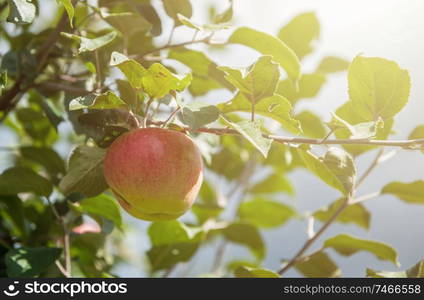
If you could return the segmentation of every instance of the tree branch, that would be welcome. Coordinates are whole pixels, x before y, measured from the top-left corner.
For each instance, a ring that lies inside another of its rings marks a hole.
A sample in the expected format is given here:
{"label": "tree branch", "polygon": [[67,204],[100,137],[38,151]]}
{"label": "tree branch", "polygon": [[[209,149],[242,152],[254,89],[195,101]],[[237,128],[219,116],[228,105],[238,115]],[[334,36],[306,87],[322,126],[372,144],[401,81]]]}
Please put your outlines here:
{"label": "tree branch", "polygon": [[[424,139],[400,140],[383,140],[361,139],[328,139],[324,140],[322,139],[304,138],[280,136],[275,135],[263,134],[263,137],[267,138],[279,143],[288,144],[299,144],[322,145],[367,145],[378,146],[397,147],[401,147],[413,150],[420,150],[424,149]],[[187,131],[209,133],[219,135],[240,135],[239,131],[229,128],[212,128],[204,127],[193,130],[186,126],[180,126]],[[148,124],[160,126],[164,123],[160,121],[149,121]]]}

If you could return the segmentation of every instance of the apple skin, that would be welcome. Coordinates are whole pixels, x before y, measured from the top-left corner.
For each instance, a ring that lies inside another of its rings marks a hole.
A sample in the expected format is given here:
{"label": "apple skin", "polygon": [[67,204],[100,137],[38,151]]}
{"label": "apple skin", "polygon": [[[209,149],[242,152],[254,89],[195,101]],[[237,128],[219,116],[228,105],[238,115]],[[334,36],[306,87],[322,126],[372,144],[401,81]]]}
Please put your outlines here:
{"label": "apple skin", "polygon": [[157,128],[144,128],[133,130],[120,136],[112,143],[107,152],[104,162],[104,174],[106,181],[122,207],[130,214],[137,218],[150,221],[172,220],[181,216],[191,207],[197,196],[203,180],[203,162],[198,148],[189,137],[179,131]]}

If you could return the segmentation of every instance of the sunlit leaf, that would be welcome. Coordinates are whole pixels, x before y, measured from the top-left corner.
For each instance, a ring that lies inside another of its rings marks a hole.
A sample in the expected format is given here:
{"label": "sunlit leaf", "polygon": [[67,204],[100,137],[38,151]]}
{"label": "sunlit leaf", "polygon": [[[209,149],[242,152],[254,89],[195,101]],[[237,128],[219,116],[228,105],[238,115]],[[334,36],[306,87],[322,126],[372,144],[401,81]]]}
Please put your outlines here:
{"label": "sunlit leaf", "polygon": [[178,17],[178,13],[188,18],[192,17],[192,8],[191,4],[189,0],[162,0],[166,14],[173,19],[176,25],[177,25],[181,24]]}
{"label": "sunlit leaf", "polygon": [[112,52],[110,64],[112,66],[117,66],[124,74],[132,86],[134,88],[138,89],[142,88],[142,79],[146,73],[146,70],[141,64],[134,60],[129,58],[122,54],[117,52]]}
{"label": "sunlit leaf", "polygon": [[[350,205],[345,208],[336,219],[336,222],[344,223],[349,224],[349,223],[354,224],[369,230],[371,216],[370,212],[360,203],[355,203],[357,204]],[[314,212],[313,216],[318,220],[322,222],[328,221],[331,217],[343,203],[346,200],[342,198],[334,202],[330,205],[315,212]]]}
{"label": "sunlit leaf", "polygon": [[282,173],[275,172],[261,181],[252,186],[249,192],[255,194],[265,194],[282,192],[290,195],[294,195],[294,189],[292,185],[288,179]]}
{"label": "sunlit leaf", "polygon": [[69,111],[88,108],[91,109],[109,109],[122,108],[127,106],[125,102],[111,91],[109,91],[98,95],[94,94],[90,94],[73,99],[69,104]]}
{"label": "sunlit leaf", "polygon": [[[409,139],[424,139],[424,125],[419,125],[421,126],[417,126],[411,133],[408,138]],[[424,145],[423,148],[422,152],[424,153]]]}
{"label": "sunlit leaf", "polygon": [[343,71],[347,70],[349,66],[349,62],[348,61],[338,57],[332,56],[327,56],[322,59],[317,68],[316,72],[321,73],[327,74],[330,73],[334,73]]}
{"label": "sunlit leaf", "polygon": [[326,130],[319,116],[315,115],[312,111],[304,110],[295,116],[294,118],[299,121],[302,125],[303,134],[308,137],[315,138],[324,138],[326,134]]}
{"label": "sunlit leaf", "polygon": [[122,219],[118,203],[115,199],[110,196],[103,194],[96,197],[84,199],[76,204],[80,212],[99,216],[103,217],[111,221],[120,229],[122,229]]}
{"label": "sunlit leaf", "polygon": [[219,118],[220,110],[215,106],[200,102],[193,102],[186,105],[181,109],[180,118],[181,122],[187,125],[193,130],[197,129],[215,121]]}
{"label": "sunlit leaf", "polygon": [[227,73],[226,79],[242,92],[252,103],[257,103],[259,100],[273,96],[275,90],[280,76],[278,65],[272,62],[272,56],[261,56],[246,72],[246,76],[240,71],[225,67],[219,67],[219,69]]}
{"label": "sunlit leaf", "polygon": [[292,84],[290,80],[286,79],[279,82],[276,93],[281,95],[285,97],[292,103],[296,103],[298,100],[306,98],[313,98],[317,96],[323,85],[326,81],[326,79],[324,75],[317,73],[312,73],[308,74],[303,74],[298,84],[297,88]]}
{"label": "sunlit leaf", "polygon": [[356,173],[356,168],[353,160],[351,156],[346,152],[340,148],[330,147],[324,156],[323,155],[322,161],[328,168],[337,178],[342,184],[345,190],[348,194],[352,193],[355,185]]}
{"label": "sunlit leaf", "polygon": [[312,153],[308,150],[298,147],[298,153],[302,159],[308,169],[319,178],[330,186],[340,191],[344,194],[348,194],[349,193],[343,184],[332,170],[323,161],[323,160],[317,157]]}
{"label": "sunlit leaf", "polygon": [[341,276],[341,271],[338,267],[328,255],[324,252],[320,251],[310,256],[306,259],[300,262],[295,264],[295,269],[299,272],[306,277],[321,278],[332,278]]}
{"label": "sunlit leaf", "polygon": [[[271,118],[275,120],[281,124],[284,128],[296,134],[301,132],[300,122],[292,117],[292,107],[289,101],[282,96],[278,95],[274,95],[274,96],[263,99],[255,105],[255,113],[261,115]],[[222,112],[226,113],[239,111],[242,112],[251,112],[252,105],[248,99],[242,94],[238,93],[234,98],[227,102],[219,104],[218,107]]]}
{"label": "sunlit leaf", "polygon": [[232,122],[227,119],[222,117],[225,122],[232,128],[238,132],[244,137],[257,149],[258,149],[263,156],[266,157],[273,141],[264,137],[263,136],[260,128],[261,126],[260,122],[257,121],[253,122],[245,120],[237,123]]}
{"label": "sunlit leaf", "polygon": [[75,12],[75,10],[74,8],[71,0],[58,0],[64,7],[67,13],[69,20],[70,26],[73,27],[73,20]]}
{"label": "sunlit leaf", "polygon": [[308,13],[303,13],[295,17],[279,31],[278,36],[281,40],[285,42],[297,55],[300,59],[310,53],[314,50],[313,43],[319,38],[320,34],[320,25],[318,20],[314,12],[306,12]]}
{"label": "sunlit leaf", "polygon": [[254,268],[246,266],[241,266],[237,268],[236,268],[234,272],[235,277],[240,278],[279,278],[280,276],[276,273],[270,270],[261,268]]}
{"label": "sunlit leaf", "polygon": [[262,259],[265,254],[265,245],[261,236],[257,228],[250,224],[246,223],[232,223],[222,231],[224,235],[229,241],[247,246],[258,259]]}

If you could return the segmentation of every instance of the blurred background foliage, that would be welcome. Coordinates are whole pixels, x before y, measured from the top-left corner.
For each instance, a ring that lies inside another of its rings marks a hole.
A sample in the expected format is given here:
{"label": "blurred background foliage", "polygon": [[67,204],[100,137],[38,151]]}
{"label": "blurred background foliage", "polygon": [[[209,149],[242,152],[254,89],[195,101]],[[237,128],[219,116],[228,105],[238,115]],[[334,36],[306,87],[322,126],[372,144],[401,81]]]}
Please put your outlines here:
{"label": "blurred background foliage", "polygon": [[[323,25],[316,12],[303,9],[282,18],[272,13],[274,6],[282,9],[281,4],[269,3],[260,8],[255,4],[238,1],[139,0],[53,1],[0,0],[0,232],[0,275],[13,277],[60,276],[102,277],[129,276],[277,277],[277,272],[310,277],[361,276],[390,277],[423,277],[421,241],[417,238],[391,246],[381,242],[381,234],[371,232],[371,216],[385,210],[370,209],[364,200],[389,193],[399,206],[424,204],[423,160],[420,151],[388,150],[384,152],[371,145],[345,145],[341,147],[311,147],[266,141],[260,132],[325,140],[332,136],[339,139],[390,139],[398,132],[402,139],[424,139],[422,119],[410,117],[411,128],[395,127],[394,117],[408,102],[410,84],[408,72],[390,60],[351,55],[348,59],[319,51]],[[167,119],[177,106],[181,108],[170,126],[177,130],[187,129],[200,148],[206,165],[205,180],[198,199],[188,214],[176,221],[148,223],[131,218],[122,211],[109,192],[102,176],[101,163],[105,150],[115,138],[133,127],[128,112],[134,113],[142,123],[149,109],[154,113],[153,124]],[[339,226],[294,260],[289,260],[303,244],[314,237],[314,224],[326,224],[329,220]],[[173,86],[166,86],[164,93],[155,89],[155,81],[139,86],[139,68],[166,73]],[[391,168],[395,176],[381,172],[378,184],[361,184],[370,171],[395,155],[399,163]],[[409,216],[378,217],[378,224],[389,231],[394,222],[399,224],[399,236],[410,230],[411,225],[400,222]],[[215,135],[196,131],[205,126],[234,129],[242,135]],[[255,22],[272,22],[272,29],[255,27]],[[411,170],[402,173],[403,161],[413,162]],[[256,113],[255,123],[249,123],[252,102]],[[422,210],[413,217],[418,227]],[[371,74],[380,79],[368,86]],[[337,99],[333,102],[320,99],[323,95]],[[406,244],[402,251],[398,259],[398,244]],[[332,82],[339,86],[333,90],[325,89]],[[255,9],[255,18],[245,19],[250,13]],[[333,220],[334,213],[342,207],[343,211]],[[353,196],[360,184],[362,189],[357,197]],[[358,253],[357,260],[344,258]],[[405,148],[417,148],[421,145],[409,144]],[[292,269],[279,268],[287,262]],[[347,199],[359,200],[346,206]],[[403,258],[406,266],[398,267]],[[332,52],[338,52],[336,41]]]}

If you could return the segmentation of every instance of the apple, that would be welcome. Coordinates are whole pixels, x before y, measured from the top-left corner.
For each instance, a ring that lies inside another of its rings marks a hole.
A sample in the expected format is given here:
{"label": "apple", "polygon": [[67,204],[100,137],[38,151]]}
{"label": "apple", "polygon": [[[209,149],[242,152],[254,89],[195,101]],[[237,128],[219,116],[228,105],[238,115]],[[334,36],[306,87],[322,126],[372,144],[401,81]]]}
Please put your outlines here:
{"label": "apple", "polygon": [[197,197],[203,178],[203,163],[199,150],[192,140],[185,134],[177,131],[159,128],[143,128],[130,131],[117,138],[108,149],[104,162],[104,174],[106,181],[120,204],[128,213],[137,218],[150,221],[172,220],[181,216],[189,209]]}

